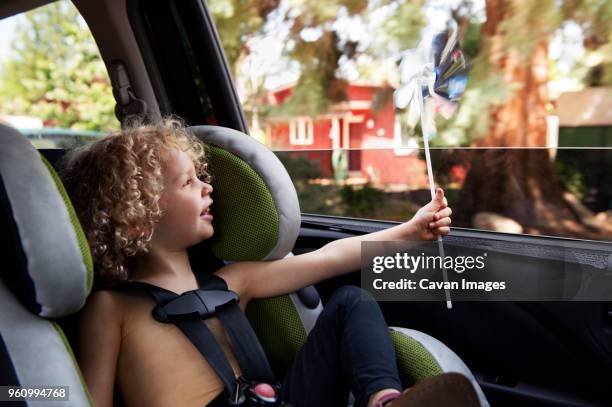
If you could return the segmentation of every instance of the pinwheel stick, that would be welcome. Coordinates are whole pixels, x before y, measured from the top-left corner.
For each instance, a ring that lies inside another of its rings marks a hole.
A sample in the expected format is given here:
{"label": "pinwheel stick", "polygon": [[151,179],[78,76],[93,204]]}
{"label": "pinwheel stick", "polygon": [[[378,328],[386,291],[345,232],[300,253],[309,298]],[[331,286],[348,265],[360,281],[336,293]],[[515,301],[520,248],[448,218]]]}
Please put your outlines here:
{"label": "pinwheel stick", "polygon": [[[418,100],[420,113],[421,125],[423,136],[426,160],[427,170],[431,196],[432,200],[435,198],[435,184],[434,180],[429,148],[429,138],[434,136],[434,134],[428,134],[431,128],[425,124],[429,122],[427,115],[427,112],[424,105],[423,95],[421,90],[421,86],[418,86],[416,92]],[[442,259],[442,264],[443,278],[445,283],[448,283],[448,277],[447,272],[444,266],[444,262],[445,256],[442,237],[438,235],[437,240],[439,252]],[[446,305],[448,309],[452,309],[452,303],[449,289],[445,288]]]}

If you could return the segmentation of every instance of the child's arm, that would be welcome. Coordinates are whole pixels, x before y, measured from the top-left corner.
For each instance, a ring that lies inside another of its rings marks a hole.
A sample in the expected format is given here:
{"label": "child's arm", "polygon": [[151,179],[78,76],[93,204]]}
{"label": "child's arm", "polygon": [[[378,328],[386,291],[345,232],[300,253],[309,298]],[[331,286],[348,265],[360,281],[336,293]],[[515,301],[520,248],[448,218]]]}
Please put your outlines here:
{"label": "child's arm", "polygon": [[79,365],[96,407],[112,407],[116,368],[121,338],[121,331],[120,314],[112,294],[108,291],[102,290],[90,296],[81,315],[79,333]]}
{"label": "child's arm", "polygon": [[229,287],[247,301],[251,298],[265,298],[290,293],[328,278],[361,269],[361,242],[366,241],[429,240],[433,240],[439,235],[447,235],[449,230],[451,210],[448,206],[442,188],[437,188],[436,198],[419,210],[411,220],[388,229],[366,235],[336,240],[315,251],[274,261],[250,262],[242,262],[232,263],[216,273],[228,282]]}

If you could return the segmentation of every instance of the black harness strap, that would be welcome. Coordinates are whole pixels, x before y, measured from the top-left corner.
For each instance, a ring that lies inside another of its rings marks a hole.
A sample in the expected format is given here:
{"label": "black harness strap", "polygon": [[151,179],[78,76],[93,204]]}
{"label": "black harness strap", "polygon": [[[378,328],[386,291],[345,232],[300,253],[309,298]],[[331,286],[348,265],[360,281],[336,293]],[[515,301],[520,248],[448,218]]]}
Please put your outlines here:
{"label": "black harness strap", "polygon": [[244,315],[239,308],[237,304],[223,307],[217,315],[229,336],[231,344],[241,367],[244,371],[244,375],[251,380],[275,384],[276,380],[262,347],[253,329]]}
{"label": "black harness strap", "polygon": [[228,334],[232,347],[245,378],[254,381],[276,383],[275,377],[263,350],[253,329],[238,305],[238,296],[228,289],[226,282],[216,275],[196,271],[195,275],[201,289],[179,294],[148,283],[129,281],[111,285],[104,288],[143,291],[151,295],[158,305],[152,313],[156,321],[174,323],[187,337],[209,363],[222,382],[229,399],[235,399],[240,390],[240,384],[236,379],[232,368],[223,350],[208,327],[202,320],[216,315]]}
{"label": "black harness strap", "polygon": [[[236,379],[232,368],[223,350],[206,324],[198,317],[193,316],[185,318],[174,318],[170,321],[180,329],[203,356],[207,361],[223,383],[226,394],[229,399],[233,399],[238,392],[238,388],[239,384]],[[104,287],[110,289],[143,291],[151,295],[157,304],[162,306],[179,297],[176,293],[154,285],[142,282],[127,281]]]}
{"label": "black harness strap", "polygon": [[172,321],[187,337],[203,356],[211,366],[223,383],[225,390],[230,398],[234,398],[238,391],[239,384],[236,379],[232,368],[228,361],[227,357],[211,332],[206,325],[201,320],[193,319],[187,319],[183,320]]}
{"label": "black harness strap", "polygon": [[[252,327],[247,319],[240,309],[237,302],[231,302],[223,305],[217,309],[217,316],[228,334],[232,347],[245,376],[251,380],[272,383],[277,382],[267,359],[264,351]],[[199,272],[195,274],[201,288],[205,290],[228,290],[226,282],[221,278],[213,274],[207,274]]]}

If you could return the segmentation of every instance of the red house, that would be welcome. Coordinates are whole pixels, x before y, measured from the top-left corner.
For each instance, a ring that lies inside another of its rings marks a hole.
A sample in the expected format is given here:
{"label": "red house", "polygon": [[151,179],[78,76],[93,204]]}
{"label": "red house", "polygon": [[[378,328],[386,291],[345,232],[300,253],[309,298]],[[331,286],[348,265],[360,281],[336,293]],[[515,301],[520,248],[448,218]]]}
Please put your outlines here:
{"label": "red house", "polygon": [[[427,188],[426,164],[418,158],[418,146],[414,140],[402,141],[400,122],[400,116],[396,116],[391,97],[380,109],[373,109],[373,101],[376,94],[383,87],[378,85],[350,83],[346,90],[348,100],[332,105],[328,112],[315,117],[303,116],[291,117],[267,116],[264,126],[263,142],[274,150],[296,150],[304,152],[309,159],[318,161],[325,177],[338,179],[348,183],[370,183],[388,189],[404,189]],[[290,97],[293,91],[293,85],[271,91],[267,96],[267,103],[272,106],[278,106]]]}

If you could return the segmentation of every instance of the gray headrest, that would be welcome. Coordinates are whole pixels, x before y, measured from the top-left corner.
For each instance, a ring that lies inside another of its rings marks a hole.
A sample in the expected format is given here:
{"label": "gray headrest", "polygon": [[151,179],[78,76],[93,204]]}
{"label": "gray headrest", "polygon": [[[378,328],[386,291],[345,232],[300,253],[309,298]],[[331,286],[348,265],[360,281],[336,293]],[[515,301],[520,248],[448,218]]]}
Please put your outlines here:
{"label": "gray headrest", "polygon": [[225,260],[266,260],[283,258],[291,251],[299,234],[301,219],[298,197],[292,181],[281,162],[266,146],[245,134],[231,129],[214,126],[198,126],[189,128],[198,138],[208,145],[208,157],[213,178],[213,225],[216,233],[211,240],[211,249],[216,256]]}
{"label": "gray headrest", "polygon": [[0,219],[3,249],[8,255],[3,257],[0,275],[24,305],[36,314],[45,317],[58,317],[78,311],[84,304],[93,282],[93,265],[86,238],[61,182],[52,167],[24,136],[14,129],[0,124]]}

